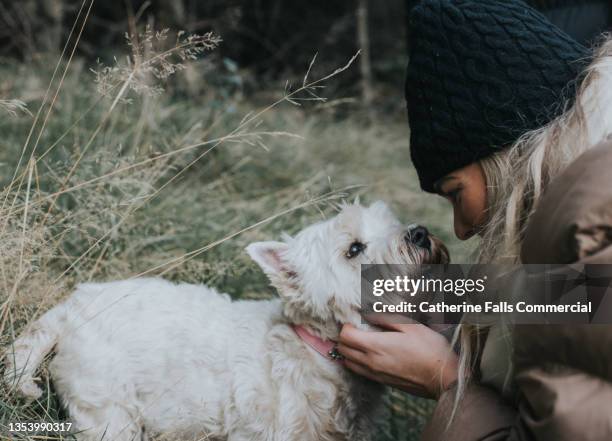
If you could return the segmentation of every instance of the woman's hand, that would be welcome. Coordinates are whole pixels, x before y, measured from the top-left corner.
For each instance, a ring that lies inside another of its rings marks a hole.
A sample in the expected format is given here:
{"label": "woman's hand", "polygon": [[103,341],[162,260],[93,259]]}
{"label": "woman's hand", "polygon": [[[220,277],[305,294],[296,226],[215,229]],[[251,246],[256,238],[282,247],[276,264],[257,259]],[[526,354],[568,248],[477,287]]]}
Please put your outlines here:
{"label": "woman's hand", "polygon": [[458,359],[445,337],[433,330],[421,324],[400,324],[388,323],[390,319],[379,315],[372,317],[368,316],[368,321],[388,330],[388,332],[372,332],[360,330],[351,325],[344,325],[338,341],[338,350],[345,358],[346,367],[357,373],[375,381],[399,388],[417,396],[436,399],[457,379]]}

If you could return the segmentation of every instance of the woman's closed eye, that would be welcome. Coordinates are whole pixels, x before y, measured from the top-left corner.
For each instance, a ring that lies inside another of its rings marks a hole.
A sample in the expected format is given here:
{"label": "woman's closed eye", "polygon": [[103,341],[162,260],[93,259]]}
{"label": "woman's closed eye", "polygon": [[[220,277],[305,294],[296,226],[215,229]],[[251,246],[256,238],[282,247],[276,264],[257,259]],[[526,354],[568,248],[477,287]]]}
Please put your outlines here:
{"label": "woman's closed eye", "polygon": [[455,203],[459,202],[460,198],[460,194],[462,189],[461,187],[457,187],[452,189],[447,190],[443,190],[440,192],[442,196],[448,199],[453,203]]}
{"label": "woman's closed eye", "polygon": [[483,170],[479,163],[473,163],[442,178],[434,184],[434,190],[441,196],[448,200],[453,207],[454,227],[456,236],[464,241],[470,237],[481,228],[486,219],[485,214],[487,207],[487,197],[486,182]]}
{"label": "woman's closed eye", "polygon": [[459,202],[460,196],[461,188],[457,188],[448,192],[447,195],[448,198],[455,203],[458,202]]}

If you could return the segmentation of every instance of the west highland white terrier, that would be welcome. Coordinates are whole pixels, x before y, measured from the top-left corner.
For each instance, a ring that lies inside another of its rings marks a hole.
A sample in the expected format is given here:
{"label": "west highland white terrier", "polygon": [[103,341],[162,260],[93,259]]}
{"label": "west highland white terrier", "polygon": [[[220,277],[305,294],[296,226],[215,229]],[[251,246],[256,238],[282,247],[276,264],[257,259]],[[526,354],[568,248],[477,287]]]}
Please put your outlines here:
{"label": "west highland white terrier", "polygon": [[246,250],[267,275],[281,298],[267,301],[235,301],[209,287],[189,284],[175,284],[155,277],[103,283],[83,283],[63,302],[46,313],[16,340],[6,355],[6,378],[22,394],[34,400],[42,395],[33,375],[45,356],[56,347],[49,369],[55,389],[67,411],[78,440],[139,441],[152,434],[170,434],[180,439],[249,440],[368,440],[375,426],[373,420],[381,403],[382,387],[346,370],[333,346],[343,324],[360,325],[360,263],[438,263],[449,260],[445,246],[420,226],[404,227],[382,201],[368,206],[346,205],[337,216],[309,227],[282,242],[251,243]]}

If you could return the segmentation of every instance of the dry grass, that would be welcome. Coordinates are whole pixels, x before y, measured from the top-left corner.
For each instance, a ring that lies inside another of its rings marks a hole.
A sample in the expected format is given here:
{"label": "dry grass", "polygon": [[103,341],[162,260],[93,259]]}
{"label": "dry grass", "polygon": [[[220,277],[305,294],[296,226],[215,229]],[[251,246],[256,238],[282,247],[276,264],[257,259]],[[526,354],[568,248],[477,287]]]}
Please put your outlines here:
{"label": "dry grass", "polygon": [[[402,117],[367,126],[352,118],[337,120],[311,103],[323,103],[322,88],[351,63],[321,79],[310,79],[307,74],[300,85],[279,92],[275,101],[258,109],[227,89],[212,86],[224,75],[215,72],[216,63],[206,53],[220,42],[214,35],[170,37],[150,29],[130,40],[132,54],[111,66],[97,66],[93,73],[66,52],[52,73],[43,60],[36,67],[8,63],[0,66],[1,89],[23,100],[0,100],[0,134],[0,347],[7,347],[26,325],[69,293],[75,283],[158,274],[172,279],[214,285],[236,297],[265,298],[274,295],[264,278],[242,251],[249,241],[276,238],[282,230],[292,233],[333,211],[331,201],[361,193],[363,200],[386,199],[408,221],[425,222],[444,239],[450,239],[450,214],[442,202],[419,193],[407,150],[408,132]],[[26,404],[0,385],[0,438],[8,438],[8,422],[53,421],[64,418],[44,369],[41,376],[46,392],[39,402]],[[381,428],[381,439],[413,439],[417,427],[427,417],[428,405],[396,393],[389,398],[395,416]],[[187,85],[188,72],[204,72],[197,95]],[[465,256],[466,249],[453,245],[455,256]]]}

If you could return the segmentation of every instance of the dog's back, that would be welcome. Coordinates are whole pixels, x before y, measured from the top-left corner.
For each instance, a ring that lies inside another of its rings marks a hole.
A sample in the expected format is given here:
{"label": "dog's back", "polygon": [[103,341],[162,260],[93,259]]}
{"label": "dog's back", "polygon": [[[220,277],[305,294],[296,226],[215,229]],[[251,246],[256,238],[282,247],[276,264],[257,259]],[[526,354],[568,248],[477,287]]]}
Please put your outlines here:
{"label": "dog's back", "polygon": [[[222,429],[223,411],[229,392],[223,385],[229,383],[228,352],[232,347],[234,314],[238,312],[227,295],[222,295],[207,287],[187,284],[176,285],[161,279],[135,279],[101,284],[81,284],[68,299],[45,314],[16,341],[6,357],[7,365],[6,379],[31,400],[38,398],[42,391],[34,384],[34,372],[45,356],[55,346],[56,352],[49,369],[57,391],[77,430],[101,428],[85,432],[93,439],[116,428],[119,432],[109,439],[130,439],[145,423],[152,431],[192,431],[190,413],[197,412],[197,422],[206,420],[209,432]],[[261,302],[261,306],[249,318],[241,317],[238,322],[260,324],[249,333],[249,348],[255,348],[262,343],[267,319],[277,307],[269,302]]]}

